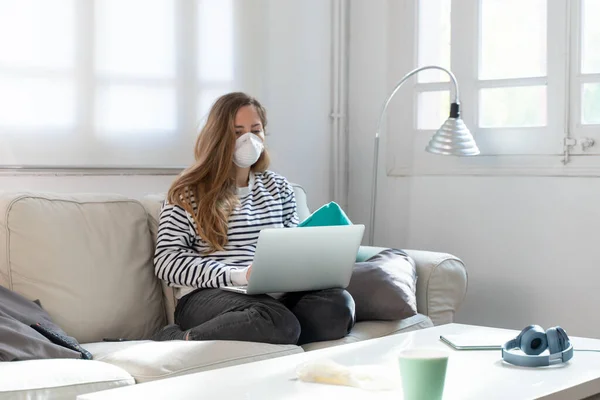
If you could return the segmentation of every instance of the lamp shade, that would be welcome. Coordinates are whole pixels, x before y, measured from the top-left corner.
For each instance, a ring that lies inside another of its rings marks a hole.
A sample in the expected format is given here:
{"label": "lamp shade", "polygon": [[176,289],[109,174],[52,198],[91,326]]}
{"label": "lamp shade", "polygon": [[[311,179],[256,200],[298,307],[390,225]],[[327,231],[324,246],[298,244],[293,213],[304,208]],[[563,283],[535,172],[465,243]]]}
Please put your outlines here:
{"label": "lamp shade", "polygon": [[479,148],[477,146],[471,133],[461,118],[456,118],[450,117],[445,122],[430,140],[426,150],[431,153],[442,155],[467,156],[472,156],[480,154]]}

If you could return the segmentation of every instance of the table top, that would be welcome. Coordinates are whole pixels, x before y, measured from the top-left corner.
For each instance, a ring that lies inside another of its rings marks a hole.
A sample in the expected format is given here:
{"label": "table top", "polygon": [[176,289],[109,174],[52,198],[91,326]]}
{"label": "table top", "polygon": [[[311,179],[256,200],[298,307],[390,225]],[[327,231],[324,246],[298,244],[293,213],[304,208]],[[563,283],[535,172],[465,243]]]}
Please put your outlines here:
{"label": "table top", "polygon": [[[440,335],[465,334],[489,335],[507,340],[514,338],[520,331],[459,324],[448,324],[401,334],[261,361],[94,393],[79,396],[77,400],[129,399],[133,398],[156,399],[186,399],[191,398],[214,399],[232,398],[248,400],[257,399],[341,398],[348,399],[402,399],[401,388],[381,391],[373,391],[351,387],[305,382],[297,379],[297,368],[308,361],[327,359],[346,366],[369,365],[388,367],[396,374],[397,368],[394,355],[399,350],[422,347],[444,349],[450,352],[443,399],[554,399],[579,399],[600,393],[600,352],[575,352],[573,358],[567,363],[549,367],[533,368],[520,367],[503,362],[500,350],[454,350],[440,340]],[[575,337],[570,338],[575,349],[600,349],[600,340]],[[397,375],[400,381],[399,369]]]}

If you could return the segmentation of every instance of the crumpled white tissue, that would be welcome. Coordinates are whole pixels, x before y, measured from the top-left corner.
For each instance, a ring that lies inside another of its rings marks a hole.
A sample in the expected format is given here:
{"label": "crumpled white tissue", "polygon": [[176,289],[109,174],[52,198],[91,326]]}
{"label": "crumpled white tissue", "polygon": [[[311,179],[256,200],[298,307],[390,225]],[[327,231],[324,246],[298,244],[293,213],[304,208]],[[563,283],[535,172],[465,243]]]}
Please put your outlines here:
{"label": "crumpled white tissue", "polygon": [[399,377],[398,372],[389,366],[379,365],[361,365],[349,367],[340,364],[328,359],[323,359],[304,363],[297,368],[297,376],[301,381],[355,387],[368,390],[392,390],[397,388],[399,384]]}

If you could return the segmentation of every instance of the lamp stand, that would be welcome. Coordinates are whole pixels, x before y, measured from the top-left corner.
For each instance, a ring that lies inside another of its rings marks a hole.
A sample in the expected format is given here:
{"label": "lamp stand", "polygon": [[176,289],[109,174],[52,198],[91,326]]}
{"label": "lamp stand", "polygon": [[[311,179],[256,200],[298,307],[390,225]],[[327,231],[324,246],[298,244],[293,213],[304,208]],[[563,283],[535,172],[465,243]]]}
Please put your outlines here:
{"label": "lamp stand", "polygon": [[455,77],[452,72],[442,67],[431,65],[421,67],[414,70],[405,75],[396,85],[385,101],[380,115],[377,129],[374,141],[374,152],[373,175],[371,195],[371,201],[370,220],[371,226],[369,234],[369,245],[373,246],[375,227],[379,154],[379,142],[381,129],[388,105],[401,86],[412,76],[422,71],[430,69],[437,69],[445,72],[450,76],[454,90],[454,94],[453,101],[450,108],[450,117],[430,141],[426,149],[429,152],[437,154],[465,156],[475,155],[479,154],[479,150],[476,145],[469,131],[460,117],[459,88]]}

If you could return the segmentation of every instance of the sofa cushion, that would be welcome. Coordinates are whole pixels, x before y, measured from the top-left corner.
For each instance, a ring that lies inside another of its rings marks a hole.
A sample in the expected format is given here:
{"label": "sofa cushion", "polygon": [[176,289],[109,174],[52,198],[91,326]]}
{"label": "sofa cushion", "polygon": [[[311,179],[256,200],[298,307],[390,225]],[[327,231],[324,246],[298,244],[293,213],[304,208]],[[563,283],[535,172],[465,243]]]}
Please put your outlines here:
{"label": "sofa cushion", "polygon": [[[164,194],[152,194],[144,197],[141,201],[147,212],[148,213],[149,225],[153,246],[156,246],[158,230],[158,222],[161,209],[166,195]],[[174,314],[177,301],[173,288],[167,285],[165,281],[161,280],[161,287],[163,295],[165,311],[168,324],[174,324]]]}
{"label": "sofa cushion", "polygon": [[88,343],[83,346],[94,354],[94,359],[115,365],[125,370],[134,377],[137,383],[149,382],[155,380],[204,371],[303,352],[301,347],[290,345],[277,345],[249,342],[227,341],[182,341],[176,340],[159,342],[149,341],[140,341],[119,343],[116,347],[114,343]]}
{"label": "sofa cushion", "polygon": [[366,340],[401,333],[432,327],[434,326],[429,317],[421,314],[416,315],[402,320],[394,321],[366,321],[356,323],[353,329],[346,337],[337,340],[309,343],[302,346],[305,351],[308,351]]}
{"label": "sofa cushion", "polygon": [[80,394],[95,392],[135,384],[134,379],[125,371],[113,365],[93,360],[51,359],[0,363],[0,400],[8,399],[13,400],[25,399],[29,400],[42,399],[63,399],[73,400]]}
{"label": "sofa cushion", "polygon": [[297,212],[300,223],[310,216],[311,212],[308,205],[307,195],[305,189],[301,186],[292,182],[291,184],[294,190],[297,207]]}
{"label": "sofa cushion", "polygon": [[116,195],[75,194],[3,194],[0,198],[0,254],[6,255],[0,258],[0,283],[31,300],[39,299],[56,324],[81,343],[101,340],[105,337],[148,338],[166,323],[163,301],[159,280],[155,278],[152,258],[154,247],[149,231],[147,214],[140,202]]}

